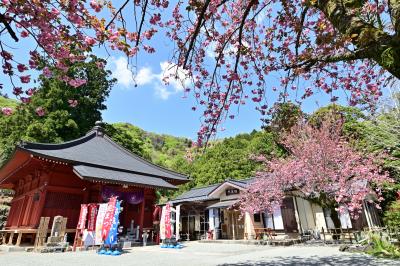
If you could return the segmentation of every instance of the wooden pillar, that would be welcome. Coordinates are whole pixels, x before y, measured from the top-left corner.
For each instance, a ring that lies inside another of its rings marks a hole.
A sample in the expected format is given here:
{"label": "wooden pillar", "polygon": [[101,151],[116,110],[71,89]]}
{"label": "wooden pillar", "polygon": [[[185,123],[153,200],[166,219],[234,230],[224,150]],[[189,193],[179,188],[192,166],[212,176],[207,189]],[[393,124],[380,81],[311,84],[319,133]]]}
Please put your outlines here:
{"label": "wooden pillar", "polygon": [[14,232],[11,232],[9,238],[8,245],[12,245],[14,234]]}
{"label": "wooden pillar", "polygon": [[47,194],[47,189],[44,187],[43,187],[41,192],[39,188],[40,194],[39,202],[37,210],[37,213],[33,215],[36,215],[34,223],[36,228],[38,225],[39,227],[40,220],[40,216],[41,218],[44,209],[46,196]]}
{"label": "wooden pillar", "polygon": [[142,202],[141,203],[140,211],[139,224],[140,228],[140,232],[143,232],[144,219],[145,205],[145,197],[144,197]]}
{"label": "wooden pillar", "polygon": [[235,231],[235,224],[236,224],[235,222],[234,211],[231,212],[232,224],[232,236],[233,240],[236,240]]}
{"label": "wooden pillar", "polygon": [[24,197],[22,200],[21,198],[22,204],[19,209],[19,211],[17,223],[17,227],[19,227],[22,223],[23,218],[25,214],[26,209],[26,205],[27,197],[29,196],[24,196]]}
{"label": "wooden pillar", "polygon": [[100,183],[99,187],[98,202],[101,203],[103,202],[102,195],[103,188],[103,184],[101,183]]}
{"label": "wooden pillar", "polygon": [[22,232],[19,232],[18,234],[17,243],[16,241],[16,246],[20,246],[21,241],[22,237]]}
{"label": "wooden pillar", "polygon": [[84,191],[83,199],[83,203],[89,203],[89,189],[85,188],[87,189]]}

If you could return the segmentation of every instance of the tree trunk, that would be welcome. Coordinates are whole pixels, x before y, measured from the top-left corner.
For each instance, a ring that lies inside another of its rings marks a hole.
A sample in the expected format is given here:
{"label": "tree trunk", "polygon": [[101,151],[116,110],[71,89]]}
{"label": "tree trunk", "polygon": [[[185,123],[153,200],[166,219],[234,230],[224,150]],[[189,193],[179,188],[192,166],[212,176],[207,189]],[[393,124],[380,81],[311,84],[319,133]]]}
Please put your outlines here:
{"label": "tree trunk", "polygon": [[[364,1],[356,0],[349,0],[345,1],[341,0],[320,0],[315,3],[315,7],[321,10],[337,30],[342,34],[352,38],[352,42],[361,52],[362,57],[374,60],[378,64],[389,72],[400,80],[400,41],[399,32],[393,35],[390,35],[383,30],[365,22],[355,14],[361,9]],[[392,13],[392,17],[397,17],[392,21],[398,21],[400,14],[400,6],[399,1],[392,1],[394,9]],[[398,30],[400,28],[399,23],[395,23],[395,29]]]}

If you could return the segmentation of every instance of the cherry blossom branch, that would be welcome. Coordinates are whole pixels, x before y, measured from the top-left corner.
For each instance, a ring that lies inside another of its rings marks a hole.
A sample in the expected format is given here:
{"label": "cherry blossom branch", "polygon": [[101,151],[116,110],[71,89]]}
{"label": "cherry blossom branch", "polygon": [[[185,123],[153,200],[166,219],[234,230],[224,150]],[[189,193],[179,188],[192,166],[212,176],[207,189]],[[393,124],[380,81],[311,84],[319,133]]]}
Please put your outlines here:
{"label": "cherry blossom branch", "polygon": [[[206,0],[204,3],[200,13],[198,17],[195,29],[193,34],[192,34],[188,49],[185,52],[183,66],[185,69],[189,58],[189,56],[193,48],[195,42],[199,33],[203,22],[204,16],[208,7],[210,3],[210,0]],[[181,58],[181,56],[178,57]]]}
{"label": "cherry blossom branch", "polygon": [[119,13],[120,14],[122,15],[122,11],[129,2],[129,0],[126,0],[123,4],[117,11],[110,21],[105,27],[106,32],[110,26],[114,21],[117,17]]}
{"label": "cherry blossom branch", "polygon": [[8,21],[7,22],[7,18],[3,15],[5,14],[0,14],[0,22],[4,24],[5,28],[6,28],[10,35],[14,40],[14,41],[18,42],[19,40],[14,31],[11,27]]}
{"label": "cherry blossom branch", "polygon": [[369,58],[363,50],[358,51],[345,53],[345,54],[323,56],[311,58],[307,60],[305,60],[297,64],[287,65],[285,69],[286,70],[288,70],[298,68],[305,68],[306,71],[316,64],[319,63],[334,63],[338,62],[356,60]]}
{"label": "cherry blossom branch", "polygon": [[137,47],[139,45],[140,37],[144,21],[146,13],[148,2],[148,0],[145,0],[145,2],[142,9],[142,16],[140,22],[138,31],[137,36],[135,47]]}

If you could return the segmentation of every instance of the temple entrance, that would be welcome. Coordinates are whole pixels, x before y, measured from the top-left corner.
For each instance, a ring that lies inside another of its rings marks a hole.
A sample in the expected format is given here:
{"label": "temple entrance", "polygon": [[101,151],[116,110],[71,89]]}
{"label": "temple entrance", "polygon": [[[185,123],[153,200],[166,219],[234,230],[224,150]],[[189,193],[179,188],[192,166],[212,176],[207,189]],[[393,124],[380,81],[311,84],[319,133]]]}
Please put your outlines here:
{"label": "temple entrance", "polygon": [[293,199],[292,197],[288,197],[283,200],[283,203],[281,207],[281,211],[285,230],[286,233],[297,233],[298,231],[298,227],[295,215],[295,210],[294,206]]}
{"label": "temple entrance", "polygon": [[222,238],[229,239],[237,240],[238,239],[244,239],[244,221],[243,217],[240,217],[240,211],[236,210],[232,210],[224,209],[222,210],[223,216],[223,222],[221,225],[222,234]]}

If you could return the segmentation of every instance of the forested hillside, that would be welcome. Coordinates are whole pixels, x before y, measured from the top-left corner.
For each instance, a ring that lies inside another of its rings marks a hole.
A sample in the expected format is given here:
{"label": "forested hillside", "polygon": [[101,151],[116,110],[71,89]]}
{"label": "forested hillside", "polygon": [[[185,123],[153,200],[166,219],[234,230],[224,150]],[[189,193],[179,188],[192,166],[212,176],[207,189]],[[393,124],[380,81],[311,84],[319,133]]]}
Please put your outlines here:
{"label": "forested hillside", "polygon": [[281,156],[284,152],[275,141],[274,133],[254,131],[248,134],[240,134],[234,137],[213,141],[207,149],[197,149],[192,146],[192,141],[186,138],[181,138],[168,135],[147,132],[133,125],[126,123],[116,123],[106,126],[107,132],[113,139],[126,148],[159,165],[187,174],[191,177],[192,181],[180,189],[183,190],[196,186],[212,184],[227,179],[241,179],[251,177],[259,165],[258,163],[250,159],[251,155],[262,154],[270,156]]}
{"label": "forested hillside", "polygon": [[18,102],[14,100],[0,96],[0,108],[5,107],[13,107],[17,106]]}

